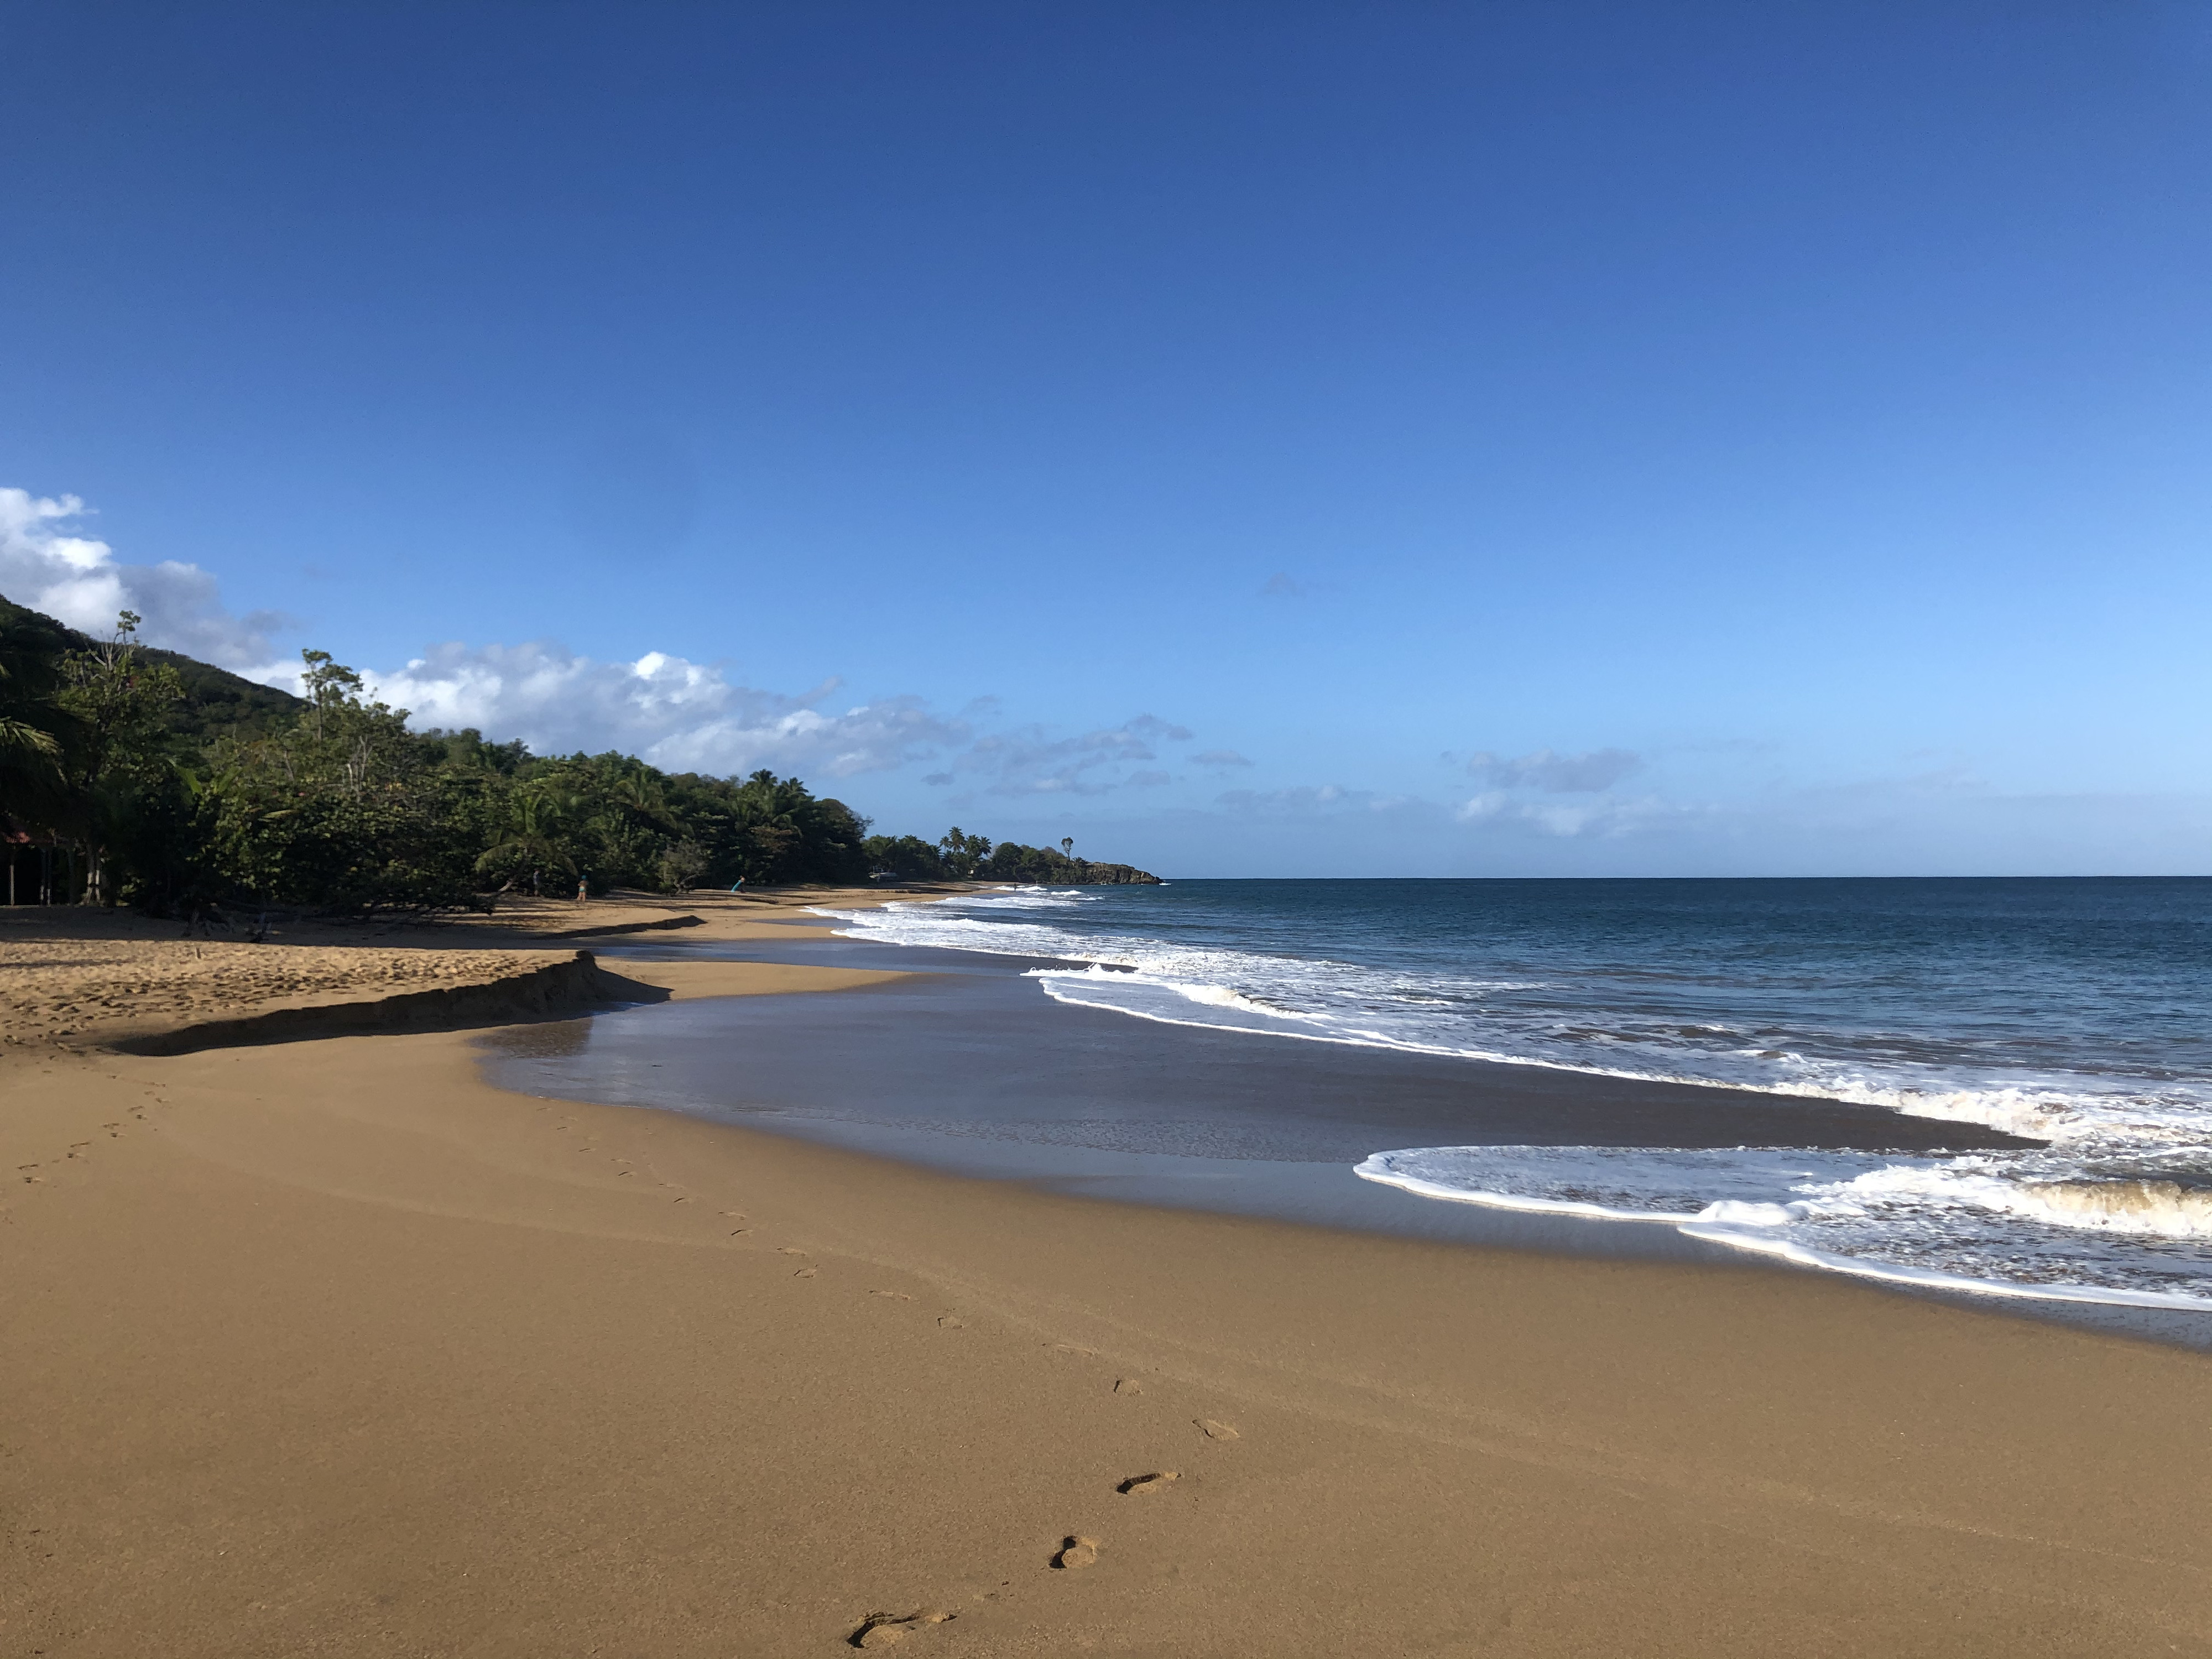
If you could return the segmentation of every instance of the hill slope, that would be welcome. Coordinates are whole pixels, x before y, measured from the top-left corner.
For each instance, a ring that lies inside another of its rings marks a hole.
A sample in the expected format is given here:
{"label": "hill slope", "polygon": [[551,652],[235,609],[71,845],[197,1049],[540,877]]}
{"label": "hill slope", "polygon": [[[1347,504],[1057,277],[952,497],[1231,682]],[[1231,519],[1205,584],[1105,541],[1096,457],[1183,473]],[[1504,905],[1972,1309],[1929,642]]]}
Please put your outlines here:
{"label": "hill slope", "polygon": [[[298,697],[175,652],[140,646],[142,658],[173,667],[183,684],[186,696],[171,713],[168,725],[178,733],[200,740],[235,726],[255,731],[301,704]],[[55,619],[0,597],[0,642],[41,653],[89,648],[98,641]]]}

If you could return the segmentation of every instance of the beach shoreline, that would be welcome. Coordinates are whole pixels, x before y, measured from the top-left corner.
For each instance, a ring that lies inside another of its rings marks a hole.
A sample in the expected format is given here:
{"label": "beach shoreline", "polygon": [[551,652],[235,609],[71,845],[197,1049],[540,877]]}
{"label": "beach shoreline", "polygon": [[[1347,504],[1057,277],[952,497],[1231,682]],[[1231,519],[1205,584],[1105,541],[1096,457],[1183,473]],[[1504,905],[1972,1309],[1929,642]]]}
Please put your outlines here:
{"label": "beach shoreline", "polygon": [[[1759,1267],[1553,1257],[1105,1201],[951,1175],[674,1113],[513,1093],[482,1076],[478,1030],[337,1036],[155,1056],[46,1041],[0,1050],[9,1345],[0,1418],[12,1489],[0,1646],[4,1652],[823,1654],[896,1641],[915,1653],[2089,1653],[2212,1650],[2212,1561],[2202,1540],[2203,1357]],[[674,1001],[885,985],[880,969],[627,958],[603,966]],[[797,921],[804,896],[773,913],[724,905],[704,926],[730,936]],[[1097,1540],[1094,1563],[1052,1565],[1073,1538]]]}
{"label": "beach shoreline", "polygon": [[[856,1006],[838,998],[707,1000],[676,1010],[641,1006],[485,1034],[486,1074],[501,1086],[547,1097],[669,1109],[948,1171],[1129,1202],[1551,1254],[1762,1265],[1778,1272],[1824,1272],[1679,1231],[1693,1215],[1655,1216],[1645,1221],[1412,1194],[1362,1171],[1378,1147],[1462,1142],[1574,1145],[1584,1140],[1741,1150],[1746,1144],[1858,1150],[1877,1161],[1906,1149],[2028,1146],[1994,1130],[1859,1106],[1337,1044],[1289,1043],[1249,1033],[1167,1026],[1039,995],[1027,959],[810,935],[799,940],[635,945],[609,965],[701,958],[883,971]],[[2203,1349],[2212,1348],[2212,1318],[2201,1310],[2025,1293],[2027,1286],[1890,1281],[1893,1289]]]}

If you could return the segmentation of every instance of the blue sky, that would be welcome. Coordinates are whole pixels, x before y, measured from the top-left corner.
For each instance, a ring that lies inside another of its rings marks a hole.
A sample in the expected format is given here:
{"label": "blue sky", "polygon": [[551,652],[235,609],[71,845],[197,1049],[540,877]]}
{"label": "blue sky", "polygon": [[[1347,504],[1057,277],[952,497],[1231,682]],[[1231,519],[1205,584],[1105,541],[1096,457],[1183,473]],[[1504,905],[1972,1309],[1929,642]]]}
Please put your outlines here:
{"label": "blue sky", "polygon": [[711,769],[793,769],[896,830],[965,826],[1195,874],[2111,873],[2212,872],[2212,9],[2201,4],[1546,4],[137,7],[1,3],[0,592],[89,622],[127,599],[159,638],[249,669],[328,647],[422,717]]}

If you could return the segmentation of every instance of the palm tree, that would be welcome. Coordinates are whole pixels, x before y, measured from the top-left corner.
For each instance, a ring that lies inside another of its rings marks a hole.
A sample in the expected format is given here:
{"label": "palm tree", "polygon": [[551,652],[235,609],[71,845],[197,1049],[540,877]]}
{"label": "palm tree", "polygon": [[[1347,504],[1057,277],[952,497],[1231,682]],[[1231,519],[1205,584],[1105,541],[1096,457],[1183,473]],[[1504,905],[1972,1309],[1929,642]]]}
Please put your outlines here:
{"label": "palm tree", "polygon": [[622,775],[611,792],[616,803],[641,825],[665,830],[671,824],[665,795],[659,781],[643,763],[635,763]]}
{"label": "palm tree", "polygon": [[70,800],[65,761],[79,725],[55,697],[60,678],[53,657],[0,638],[0,817],[13,820],[20,829],[55,830],[69,813]]}
{"label": "palm tree", "polygon": [[573,797],[563,797],[540,785],[526,784],[514,790],[508,801],[508,821],[501,838],[476,861],[479,872],[504,863],[527,866],[532,896],[538,895],[541,873],[549,867],[559,867],[573,878],[577,868],[557,837],[559,830],[576,804]]}
{"label": "palm tree", "polygon": [[61,744],[53,729],[62,717],[52,695],[55,678],[48,663],[19,645],[0,640],[0,764],[24,765],[57,760]]}
{"label": "palm tree", "polygon": [[58,741],[50,732],[12,714],[0,714],[0,765],[39,767],[56,760],[61,751]]}
{"label": "palm tree", "polygon": [[770,883],[791,879],[803,872],[801,860],[817,804],[799,778],[779,778],[765,769],[754,771],[734,792],[733,815],[747,850],[745,860],[749,879]]}

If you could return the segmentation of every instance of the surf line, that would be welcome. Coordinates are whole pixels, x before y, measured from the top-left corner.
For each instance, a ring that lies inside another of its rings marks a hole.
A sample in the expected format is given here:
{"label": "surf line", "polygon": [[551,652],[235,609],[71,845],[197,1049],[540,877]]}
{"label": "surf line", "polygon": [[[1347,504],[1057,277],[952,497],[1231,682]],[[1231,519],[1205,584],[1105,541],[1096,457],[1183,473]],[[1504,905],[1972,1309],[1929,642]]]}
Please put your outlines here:
{"label": "surf line", "polygon": [[1780,1259],[1796,1266],[1917,1287],[2016,1298],[2212,1313],[2212,1298],[2176,1291],[2139,1291],[2060,1284],[2039,1285],[1980,1279],[1904,1267],[1813,1250],[1792,1241],[1757,1236],[1704,1221],[1702,1216],[1627,1212],[1583,1201],[1539,1199],[1475,1189],[1455,1188],[1389,1170],[1376,1153],[1353,1167],[1358,1177],[1419,1196],[1492,1208],[1564,1214],[1595,1220],[1667,1224],[1689,1237]]}

